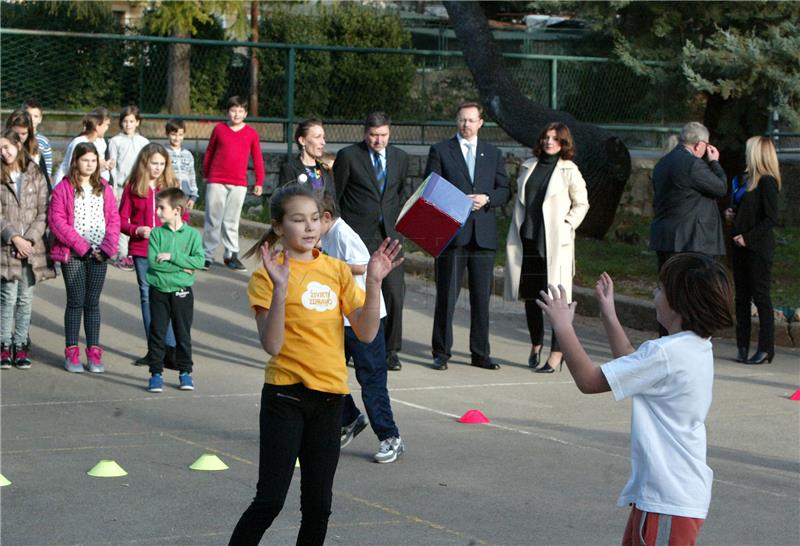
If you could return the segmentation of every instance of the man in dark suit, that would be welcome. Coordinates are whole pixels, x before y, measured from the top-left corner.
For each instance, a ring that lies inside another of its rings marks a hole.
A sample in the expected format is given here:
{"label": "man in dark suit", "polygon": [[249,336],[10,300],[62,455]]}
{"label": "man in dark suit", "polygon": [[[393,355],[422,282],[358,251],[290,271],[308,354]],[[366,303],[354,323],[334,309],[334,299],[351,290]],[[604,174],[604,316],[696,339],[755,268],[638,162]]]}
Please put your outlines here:
{"label": "man in dark suit", "polygon": [[693,251],[715,256],[725,255],[725,245],[721,217],[715,200],[727,194],[727,178],[719,162],[719,150],[708,142],[709,130],[698,122],[690,122],[684,126],[679,137],[677,146],[657,163],[653,171],[654,197],[654,217],[651,226],[650,249],[657,251],[659,271],[665,261],[675,253]]}
{"label": "man in dark suit", "polygon": [[[725,255],[725,244],[720,213],[715,200],[727,195],[727,178],[719,162],[719,150],[709,143],[709,130],[699,122],[690,122],[683,127],[676,147],[657,162],[653,170],[654,200],[654,218],[651,224],[650,249],[656,251],[659,271],[665,262],[676,253],[693,251],[713,256]],[[658,326],[662,336],[667,335],[667,330],[662,326]]]}
{"label": "man in dark suit", "polygon": [[478,133],[483,124],[483,109],[478,103],[462,103],[458,109],[456,119],[458,131],[455,137],[431,146],[426,168],[426,175],[436,172],[464,192],[473,202],[472,211],[464,226],[435,261],[436,287],[436,301],[432,339],[433,367],[438,370],[446,370],[453,341],[452,326],[453,314],[462,284],[465,268],[468,272],[471,320],[470,331],[471,365],[487,369],[500,369],[490,358],[489,335],[489,307],[497,242],[495,209],[504,205],[511,197],[503,156],[498,148],[478,138]]}
{"label": "man in dark suit", "polygon": [[[334,162],[334,179],[341,216],[363,240],[371,254],[386,237],[403,241],[403,237],[395,230],[395,223],[402,206],[411,193],[408,181],[408,155],[398,148],[389,145],[391,121],[385,112],[374,112],[369,114],[365,123],[363,141],[346,147],[339,151]],[[388,369],[397,371],[402,368],[397,354],[401,350],[402,336],[402,314],[405,289],[404,270],[402,263],[383,280],[382,289],[387,311],[385,333]]]}

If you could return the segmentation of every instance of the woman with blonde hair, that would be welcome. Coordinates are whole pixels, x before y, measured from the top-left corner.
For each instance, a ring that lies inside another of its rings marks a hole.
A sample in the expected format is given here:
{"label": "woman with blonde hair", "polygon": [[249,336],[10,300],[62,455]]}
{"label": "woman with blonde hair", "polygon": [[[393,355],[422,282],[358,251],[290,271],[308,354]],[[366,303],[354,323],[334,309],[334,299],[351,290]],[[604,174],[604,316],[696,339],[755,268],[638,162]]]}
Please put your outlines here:
{"label": "woman with blonde hair", "polygon": [[507,300],[524,299],[527,322],[532,345],[528,366],[538,373],[551,373],[564,362],[555,334],[551,338],[551,349],[546,362],[540,366],[544,329],[542,311],[536,303],[541,290],[547,290],[548,284],[565,286],[567,298],[571,299],[572,279],[574,275],[574,244],[575,232],[589,210],[586,184],[577,166],[572,160],[575,154],[573,139],[568,126],[554,121],[542,129],[533,152],[535,157],[523,163],[517,182],[517,194],[506,244],[507,262],[505,273],[504,296]]}
{"label": "woman with blonde hair", "polygon": [[[149,303],[149,285],[147,281],[149,236],[152,229],[161,225],[157,212],[156,199],[158,192],[167,188],[180,188],[179,182],[175,177],[172,170],[170,156],[162,145],[155,143],[149,143],[142,148],[123,189],[119,208],[122,233],[130,237],[128,252],[132,258],[140,293],[140,301],[145,335],[147,339],[151,321]],[[176,344],[173,330],[170,323],[166,335],[166,347],[165,366],[173,370]],[[144,356],[136,361],[136,365],[145,365],[149,362],[148,357]],[[184,221],[188,221],[188,212],[184,210]]]}
{"label": "woman with blonde hair", "polygon": [[[770,297],[770,284],[775,242],[773,229],[778,220],[778,198],[781,185],[781,179],[776,151],[771,139],[763,136],[755,136],[746,141],[746,169],[744,175],[733,180],[732,207],[726,211],[726,218],[732,223],[733,253],[732,257],[735,288],[736,326],[738,354],[737,361],[755,365],[771,362],[774,356],[774,324],[773,309]],[[757,352],[748,358],[751,327],[751,300],[756,306],[759,318],[759,331]]]}

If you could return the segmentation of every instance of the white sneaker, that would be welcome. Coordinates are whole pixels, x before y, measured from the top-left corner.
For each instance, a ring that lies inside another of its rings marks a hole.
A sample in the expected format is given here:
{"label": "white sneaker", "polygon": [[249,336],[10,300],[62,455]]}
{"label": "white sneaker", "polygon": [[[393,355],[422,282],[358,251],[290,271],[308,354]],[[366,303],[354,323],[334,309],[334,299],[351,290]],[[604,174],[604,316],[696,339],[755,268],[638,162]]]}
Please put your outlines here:
{"label": "white sneaker", "polygon": [[368,423],[367,418],[361,412],[356,419],[351,423],[341,428],[340,448],[344,448],[359,434],[367,427]]}
{"label": "white sneaker", "polygon": [[397,459],[405,450],[404,443],[400,437],[391,437],[382,441],[378,452],[374,457],[375,462],[380,463],[391,463],[397,460]]}

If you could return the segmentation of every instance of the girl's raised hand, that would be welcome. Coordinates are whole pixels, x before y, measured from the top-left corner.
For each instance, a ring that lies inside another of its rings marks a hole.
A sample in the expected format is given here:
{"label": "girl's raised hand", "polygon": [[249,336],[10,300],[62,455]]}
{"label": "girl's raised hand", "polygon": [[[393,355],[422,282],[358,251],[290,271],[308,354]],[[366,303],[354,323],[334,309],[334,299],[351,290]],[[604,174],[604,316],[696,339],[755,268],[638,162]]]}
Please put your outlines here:
{"label": "girl's raised hand", "polygon": [[[288,287],[289,267],[289,260],[288,251],[271,250],[268,242],[265,241],[260,248],[261,252],[262,262],[267,272],[275,287],[284,288]],[[277,260],[279,255],[283,256],[282,263]]]}
{"label": "girl's raised hand", "polygon": [[557,290],[553,285],[548,285],[550,293],[544,291],[540,291],[540,299],[535,300],[537,304],[547,316],[555,330],[571,325],[573,321],[577,302],[567,303],[567,297],[566,290],[563,285],[559,285]]}
{"label": "girl's raised hand", "polygon": [[395,239],[386,238],[372,255],[367,265],[367,279],[374,281],[382,281],[392,270],[403,262],[404,258],[398,256],[402,248],[399,240]]}
{"label": "girl's raised hand", "polygon": [[613,281],[609,275],[605,272],[603,272],[596,283],[595,294],[597,300],[600,308],[601,314],[610,317],[615,314],[614,295],[614,290]]}

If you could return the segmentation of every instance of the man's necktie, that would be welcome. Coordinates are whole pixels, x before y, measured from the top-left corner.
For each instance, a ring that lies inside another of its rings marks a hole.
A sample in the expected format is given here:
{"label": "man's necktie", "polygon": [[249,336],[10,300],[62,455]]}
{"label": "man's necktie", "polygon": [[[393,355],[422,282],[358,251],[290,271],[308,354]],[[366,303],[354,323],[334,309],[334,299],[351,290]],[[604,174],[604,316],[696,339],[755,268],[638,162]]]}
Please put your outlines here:
{"label": "man's necktie", "polygon": [[472,143],[465,143],[467,149],[466,160],[471,181],[474,185],[475,160],[475,155]]}
{"label": "man's necktie", "polygon": [[386,170],[383,166],[379,152],[373,152],[373,161],[376,177],[379,184],[379,189],[382,194],[385,188],[386,176]]}

